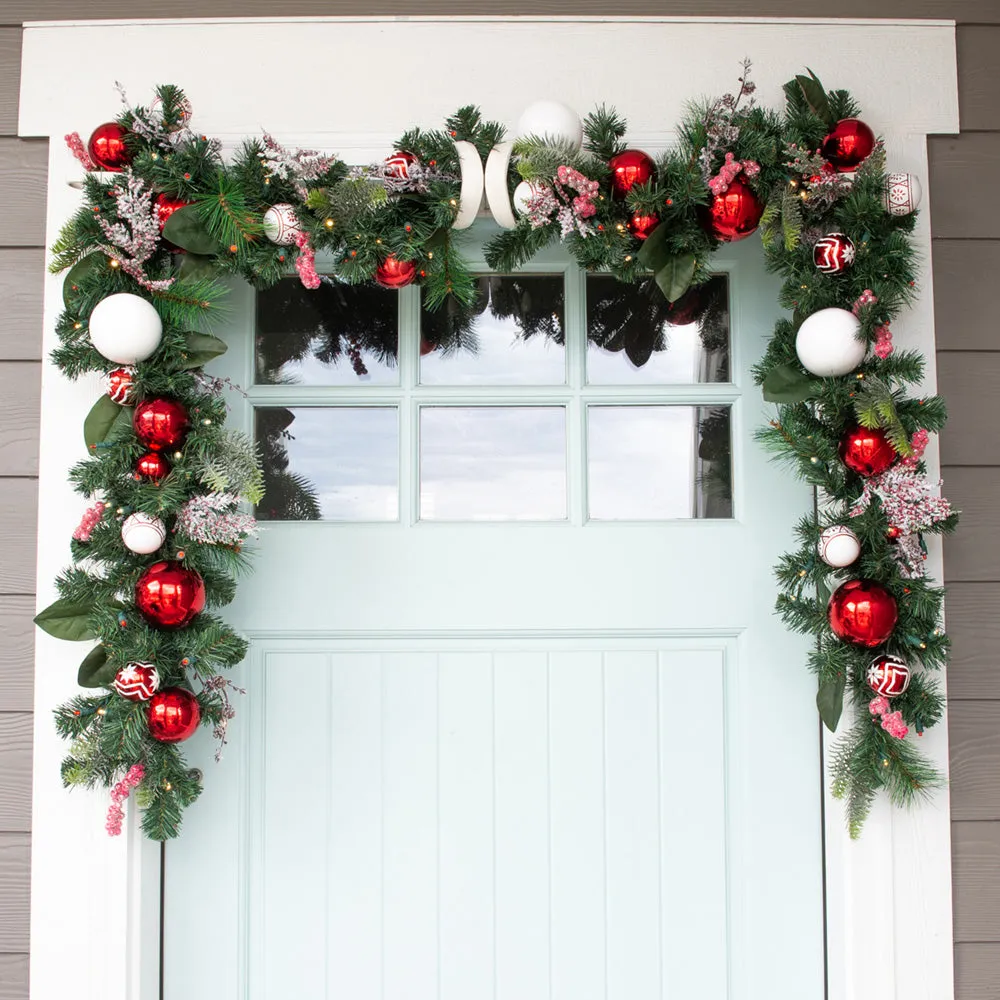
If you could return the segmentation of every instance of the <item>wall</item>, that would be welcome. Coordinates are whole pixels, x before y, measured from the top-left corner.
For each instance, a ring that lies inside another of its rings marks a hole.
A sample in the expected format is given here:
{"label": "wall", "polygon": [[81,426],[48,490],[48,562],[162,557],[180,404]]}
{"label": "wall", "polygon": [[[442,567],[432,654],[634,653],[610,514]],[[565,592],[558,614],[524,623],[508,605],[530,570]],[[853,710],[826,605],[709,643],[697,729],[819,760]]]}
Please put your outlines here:
{"label": "wall", "polygon": [[[941,444],[947,493],[965,513],[961,532],[946,546],[946,581],[951,588],[947,618],[956,651],[950,677],[957,1000],[994,1000],[1000,975],[1000,784],[1000,676],[991,657],[1000,646],[1000,519],[991,500],[1000,486],[1000,439],[986,418],[992,393],[1000,384],[1000,352],[995,343],[991,283],[1000,266],[1000,200],[983,192],[1000,180],[1000,70],[993,55],[1000,48],[1000,6],[993,0],[842,0],[837,12],[844,17],[948,17],[957,19],[962,134],[930,140],[939,380],[953,413]],[[10,192],[0,213],[0,295],[4,319],[0,332],[0,542],[0,1000],[25,1000],[27,991],[32,631],[39,371],[46,143],[15,138],[21,25],[26,19],[275,15],[270,0],[157,0],[139,5],[118,0],[6,0],[0,10],[0,190]],[[795,0],[624,0],[613,14],[789,16],[828,16],[826,5]],[[287,0],[280,14],[467,13],[475,8],[458,0],[381,0],[373,6],[360,0],[332,4],[314,0]],[[476,13],[601,15],[608,9],[592,0],[500,0]],[[80,429],[67,428],[67,440],[75,447]]]}

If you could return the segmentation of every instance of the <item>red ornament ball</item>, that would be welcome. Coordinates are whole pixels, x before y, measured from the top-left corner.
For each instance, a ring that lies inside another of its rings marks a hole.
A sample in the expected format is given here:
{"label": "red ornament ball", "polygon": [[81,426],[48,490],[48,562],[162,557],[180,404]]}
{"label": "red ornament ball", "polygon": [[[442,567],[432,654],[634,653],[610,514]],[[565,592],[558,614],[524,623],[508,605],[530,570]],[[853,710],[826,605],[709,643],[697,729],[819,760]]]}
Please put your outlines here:
{"label": "red ornament ball", "polygon": [[831,233],[818,240],[814,246],[813,258],[816,269],[825,274],[835,274],[840,273],[847,269],[854,261],[856,253],[855,246],[852,240],[843,233]]}
{"label": "red ornament ball", "polygon": [[858,426],[846,432],[840,443],[839,452],[841,459],[850,470],[861,476],[868,477],[876,475],[888,469],[897,457],[897,453],[881,428],[866,428]]}
{"label": "red ornament ball", "polygon": [[173,687],[157,692],[150,701],[147,719],[150,734],[159,741],[171,743],[184,741],[194,734],[200,722],[201,712],[199,704],[194,694],[184,689]]}
{"label": "red ornament ball", "polygon": [[695,322],[699,319],[707,304],[702,286],[693,286],[674,302],[667,305],[666,323],[671,326],[684,326]]}
{"label": "red ornament ball", "polygon": [[874,581],[854,579],[841,585],[831,597],[828,608],[828,616],[831,628],[838,637],[850,643],[871,648],[882,644],[889,638],[897,622],[898,612],[896,601],[886,589]]}
{"label": "red ornament ball", "polygon": [[748,184],[742,178],[738,177],[730,183],[726,192],[715,196],[704,213],[703,219],[706,229],[718,240],[724,242],[733,242],[741,240],[749,236],[757,229],[764,211],[764,206]]}
{"label": "red ornament ball", "polygon": [[157,484],[170,473],[171,467],[168,461],[160,453],[150,452],[140,458],[136,466],[136,478],[146,478]]}
{"label": "red ornament ball", "polygon": [[659,216],[655,214],[648,214],[634,213],[626,224],[627,230],[636,238],[640,240],[646,240],[659,223]]}
{"label": "red ornament ball", "polygon": [[839,172],[853,172],[873,151],[875,144],[875,135],[868,125],[856,118],[847,118],[837,122],[834,128],[823,140],[820,151],[822,156]]}
{"label": "red ornament ball", "polygon": [[418,165],[418,158],[412,153],[405,151],[397,151],[385,159],[385,174],[389,177],[401,180],[406,180],[409,176],[409,170],[411,166]]}
{"label": "red ornament ball", "polygon": [[903,533],[901,527],[894,525],[890,525],[887,530],[886,534],[887,540],[891,543],[896,543]]}
{"label": "red ornament ball", "polygon": [[625,197],[634,185],[647,183],[654,177],[655,165],[653,159],[647,154],[640,150],[626,150],[610,159],[608,166],[611,171],[611,185],[612,193],[619,197]]}
{"label": "red ornament ball", "polygon": [[416,264],[411,261],[402,261],[391,255],[379,264],[375,274],[375,281],[384,288],[397,289],[410,284],[416,276]]}
{"label": "red ornament ball", "polygon": [[159,688],[160,680],[158,672],[153,664],[141,662],[131,662],[118,670],[114,679],[113,685],[118,694],[127,700],[136,701],[148,701]]}
{"label": "red ornament ball", "polygon": [[148,623],[158,628],[168,630],[183,628],[205,607],[206,599],[204,582],[199,574],[177,562],[169,561],[159,561],[148,567],[139,579],[135,588],[135,601],[139,611]]}
{"label": "red ornament ball", "polygon": [[152,451],[159,451],[178,448],[184,440],[189,424],[187,411],[179,402],[165,397],[141,401],[135,408],[133,416],[133,424],[135,432],[140,442]]}
{"label": "red ornament ball", "polygon": [[121,405],[125,405],[130,402],[134,384],[134,369],[127,367],[120,367],[109,372],[106,378],[107,394],[113,401]]}
{"label": "red ornament ball", "polygon": [[907,690],[910,680],[910,669],[906,663],[897,657],[886,655],[875,658],[866,670],[866,682],[871,689],[878,694],[887,697],[892,697],[902,694]]}
{"label": "red ornament ball", "polygon": [[125,144],[126,131],[115,122],[108,122],[97,127],[89,138],[87,148],[91,159],[102,171],[120,172],[132,162],[132,156]]}
{"label": "red ornament ball", "polygon": [[189,206],[192,203],[161,192],[155,199],[155,204],[157,215],[159,230],[162,232],[167,221],[173,213],[179,209]]}

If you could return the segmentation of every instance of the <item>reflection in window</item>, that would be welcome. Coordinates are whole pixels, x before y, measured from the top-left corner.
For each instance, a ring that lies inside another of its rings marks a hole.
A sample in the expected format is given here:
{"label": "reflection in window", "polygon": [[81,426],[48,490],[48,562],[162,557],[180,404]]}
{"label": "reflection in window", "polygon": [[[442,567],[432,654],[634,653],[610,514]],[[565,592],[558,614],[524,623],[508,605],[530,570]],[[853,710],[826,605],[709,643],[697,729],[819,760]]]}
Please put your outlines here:
{"label": "reflection in window", "polygon": [[730,329],[727,275],[717,275],[704,284],[691,289],[675,303],[667,303],[653,279],[635,285],[620,283],[608,275],[588,275],[586,284],[588,336],[587,368],[589,384],[684,383],[725,382],[729,380],[729,355]]}
{"label": "reflection in window", "polygon": [[428,520],[555,520],[567,517],[566,462],[566,420],[563,406],[513,406],[427,406],[420,410],[420,518]]}
{"label": "reflection in window", "polygon": [[256,384],[308,385],[396,384],[399,380],[396,365],[398,350],[398,292],[374,286],[323,283],[317,290],[307,290],[296,276],[280,280],[273,288],[258,292],[256,302]]}
{"label": "reflection in window", "polygon": [[420,383],[434,385],[561,384],[565,382],[564,319],[564,284],[562,275],[536,275],[485,275],[477,281],[477,300],[472,309],[462,310],[449,304],[434,312],[422,310]]}
{"label": "reflection in window", "polygon": [[398,516],[398,420],[396,407],[268,407],[256,409],[256,439],[262,455],[265,495],[257,509],[257,518],[264,520],[312,520],[377,521],[395,520]]}
{"label": "reflection in window", "polygon": [[592,405],[588,407],[588,477],[589,517],[598,520],[650,520],[688,518],[732,518],[730,407]]}

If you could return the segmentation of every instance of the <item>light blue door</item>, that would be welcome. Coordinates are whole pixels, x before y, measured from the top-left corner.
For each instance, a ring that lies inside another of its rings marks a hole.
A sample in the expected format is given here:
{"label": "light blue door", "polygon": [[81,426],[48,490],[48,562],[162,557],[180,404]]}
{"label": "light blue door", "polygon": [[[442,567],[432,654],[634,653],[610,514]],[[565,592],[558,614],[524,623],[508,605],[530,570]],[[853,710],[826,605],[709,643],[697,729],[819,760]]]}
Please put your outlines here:
{"label": "light blue door", "polygon": [[770,567],[812,496],[768,462],[751,437],[767,413],[748,375],[773,325],[775,289],[753,244],[728,250],[697,311],[664,319],[659,301],[581,272],[555,252],[518,276],[483,276],[479,316],[463,328],[421,313],[419,293],[330,288],[305,293],[293,278],[261,296],[237,289],[224,373],[247,390],[231,395],[234,422],[259,435],[271,488],[259,511],[266,527],[230,618],[252,637],[252,652],[236,681],[246,688],[220,765],[206,733],[191,745],[207,788],[165,856],[165,1000],[655,1000],[820,1000],[824,992],[819,740],[803,646],[774,619]]}

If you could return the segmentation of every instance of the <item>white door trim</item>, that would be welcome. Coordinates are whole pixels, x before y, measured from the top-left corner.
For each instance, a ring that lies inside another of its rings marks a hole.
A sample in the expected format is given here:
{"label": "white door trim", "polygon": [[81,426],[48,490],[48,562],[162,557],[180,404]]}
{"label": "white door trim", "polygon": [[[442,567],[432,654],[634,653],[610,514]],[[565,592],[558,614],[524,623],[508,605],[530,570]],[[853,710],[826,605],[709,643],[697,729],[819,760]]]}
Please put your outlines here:
{"label": "white door trim", "polygon": [[[514,121],[523,105],[540,96],[556,96],[584,110],[601,100],[613,102],[634,121],[633,136],[667,136],[686,99],[728,90],[744,53],[752,55],[762,103],[780,105],[780,84],[807,63],[831,86],[847,86],[860,98],[871,126],[887,137],[891,166],[927,177],[926,135],[959,131],[954,22],[747,18],[309,18],[110,22],[37,22],[24,30],[19,134],[50,137],[46,245],[78,205],[78,194],[67,186],[80,169],[62,143],[63,134],[109,119],[118,109],[112,81],[120,79],[137,102],[158,82],[177,82],[191,94],[202,130],[227,137],[269,128],[285,142],[326,145],[360,160],[386,154],[388,138],[412,123],[431,125],[461,102],[478,101],[489,116]],[[150,1000],[158,994],[155,949],[159,894],[159,847],[140,840],[133,822],[126,837],[111,841],[103,831],[107,795],[65,792],[58,778],[64,747],[51,726],[51,710],[74,692],[80,649],[38,633],[36,648],[33,827],[31,996],[36,1000],[61,1000],[70,969],[80,1000]],[[880,801],[857,844],[846,838],[841,803],[828,800],[826,830],[828,909],[829,996],[834,1000],[945,1000],[953,996],[949,795],[944,789],[912,813],[893,812]],[[79,515],[79,501],[67,484],[66,427],[76,427],[99,391],[96,378],[70,383],[47,361],[43,366],[39,485],[38,606],[54,599],[53,579],[68,560],[67,541]],[[317,95],[334,93],[334,74],[364,73],[373,44],[391,61],[396,46],[403,65],[432,37],[437,50],[449,52],[449,73],[427,76],[395,97],[366,88],[362,101],[330,105]],[[929,213],[922,213],[915,238],[922,255],[922,293],[916,306],[893,328],[897,343],[921,349],[927,357],[927,392],[935,385]],[[671,58],[647,60],[641,80],[605,79],[584,55],[616,32],[624,48],[640,29],[644,47],[655,50],[658,41]],[[300,97],[290,100],[271,86],[271,73],[231,83],[224,60],[205,60],[202,54],[220,46],[224,44],[242,53],[243,66],[289,66],[282,54],[325,51],[332,57],[308,63],[292,58]],[[48,276],[45,285],[45,355],[55,346],[54,325],[61,308],[61,277]],[[923,748],[947,774],[947,719],[926,735]],[[113,70],[77,58],[82,45],[117,52]],[[934,543],[927,566],[934,577],[942,578],[940,544]],[[483,67],[480,46],[486,26],[496,63]],[[519,57],[525,73],[506,73],[503,63]],[[938,468],[936,444],[926,455],[932,477]]]}

